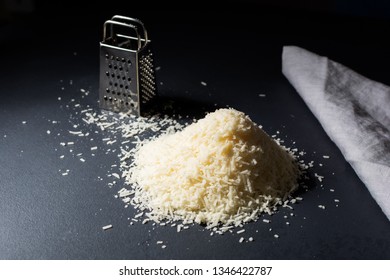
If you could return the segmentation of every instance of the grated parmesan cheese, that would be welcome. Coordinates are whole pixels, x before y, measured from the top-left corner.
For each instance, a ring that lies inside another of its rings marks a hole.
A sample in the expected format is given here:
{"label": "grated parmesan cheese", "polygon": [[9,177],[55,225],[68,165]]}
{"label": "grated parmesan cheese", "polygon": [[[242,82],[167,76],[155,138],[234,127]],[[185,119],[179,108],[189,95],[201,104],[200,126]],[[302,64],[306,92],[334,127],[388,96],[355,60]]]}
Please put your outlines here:
{"label": "grated parmesan cheese", "polygon": [[164,135],[139,147],[134,156],[134,162],[123,173],[125,180],[134,190],[133,204],[139,206],[142,210],[150,211],[149,215],[152,220],[159,222],[165,219],[173,221],[204,223],[207,229],[218,227],[223,228],[230,225],[238,226],[256,219],[263,212],[269,213],[286,198],[297,186],[299,170],[294,158],[285,148],[272,139],[243,113],[232,109],[221,109],[210,114],[179,132]]}

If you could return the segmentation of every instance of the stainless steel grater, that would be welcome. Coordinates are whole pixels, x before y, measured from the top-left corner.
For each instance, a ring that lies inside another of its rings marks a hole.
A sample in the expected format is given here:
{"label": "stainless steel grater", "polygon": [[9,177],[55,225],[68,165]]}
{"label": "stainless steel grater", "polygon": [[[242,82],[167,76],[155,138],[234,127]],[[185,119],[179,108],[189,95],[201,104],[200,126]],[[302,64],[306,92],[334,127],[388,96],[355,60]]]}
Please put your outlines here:
{"label": "stainless steel grater", "polygon": [[156,96],[156,91],[155,72],[152,52],[150,48],[151,41],[148,38],[147,32],[142,22],[137,19],[117,15],[104,23],[103,32],[103,40],[100,44],[100,74],[99,97],[100,107],[104,109],[116,112],[123,112],[140,116],[143,112],[144,107]]}

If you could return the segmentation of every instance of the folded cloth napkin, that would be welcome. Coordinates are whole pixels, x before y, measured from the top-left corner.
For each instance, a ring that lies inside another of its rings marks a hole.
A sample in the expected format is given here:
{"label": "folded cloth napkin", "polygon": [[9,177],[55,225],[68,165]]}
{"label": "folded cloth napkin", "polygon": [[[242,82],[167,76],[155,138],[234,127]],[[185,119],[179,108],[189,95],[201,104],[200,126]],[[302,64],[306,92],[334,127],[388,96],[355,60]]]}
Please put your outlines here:
{"label": "folded cloth napkin", "polygon": [[282,70],[284,74],[300,95],[321,124],[328,135],[340,149],[345,158],[349,162],[390,221],[390,87],[368,79],[342,65],[327,58],[320,56],[298,47],[292,46],[284,46],[282,57]]}

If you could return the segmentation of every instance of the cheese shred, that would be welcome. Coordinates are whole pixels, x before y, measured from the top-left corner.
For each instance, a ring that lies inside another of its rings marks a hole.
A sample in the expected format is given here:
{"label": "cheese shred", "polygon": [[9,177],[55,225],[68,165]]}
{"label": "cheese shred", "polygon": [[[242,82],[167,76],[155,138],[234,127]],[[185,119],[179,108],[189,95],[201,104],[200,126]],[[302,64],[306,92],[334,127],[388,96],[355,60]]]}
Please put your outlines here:
{"label": "cheese shred", "polygon": [[299,175],[299,169],[295,159],[289,151],[269,136],[245,114],[233,109],[219,109],[176,133],[166,134],[139,146],[134,156],[134,160],[130,167],[123,172],[125,182],[133,188],[134,194],[131,204],[138,205],[142,211],[148,212],[148,217],[157,222],[166,221],[180,221],[184,224],[194,223],[205,224],[208,230],[217,227],[221,229],[240,226],[248,222],[256,220],[262,212],[270,213],[287,198],[292,191],[296,189]]}

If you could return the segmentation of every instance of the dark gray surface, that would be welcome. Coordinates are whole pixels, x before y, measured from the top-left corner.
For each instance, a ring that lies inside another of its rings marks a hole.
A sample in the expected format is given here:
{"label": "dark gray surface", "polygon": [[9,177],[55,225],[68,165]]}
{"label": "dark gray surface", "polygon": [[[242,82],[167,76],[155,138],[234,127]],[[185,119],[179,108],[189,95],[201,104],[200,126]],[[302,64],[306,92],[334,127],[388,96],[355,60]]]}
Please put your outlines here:
{"label": "dark gray surface", "polygon": [[[118,162],[117,153],[104,153],[107,149],[102,140],[108,133],[94,134],[95,128],[85,126],[73,105],[72,98],[83,107],[90,106],[97,110],[98,90],[98,52],[103,20],[111,16],[111,11],[89,20],[76,18],[75,23],[62,23],[63,17],[57,20],[56,32],[41,33],[42,17],[25,22],[0,26],[1,66],[0,91],[0,259],[390,259],[390,223],[339,151],[281,72],[281,51],[284,44],[295,44],[334,59],[373,79],[390,84],[388,65],[390,61],[389,46],[381,36],[388,33],[390,23],[364,19],[329,17],[323,15],[291,14],[272,10],[251,12],[247,11],[198,15],[202,19],[198,27],[199,18],[182,13],[148,13],[140,11],[121,13],[141,18],[151,33],[157,62],[160,94],[168,98],[187,100],[192,107],[187,110],[201,114],[205,108],[231,106],[246,113],[272,135],[279,131],[286,144],[307,152],[303,159],[315,162],[310,172],[312,178],[315,172],[324,176],[323,186],[316,180],[311,180],[309,191],[300,193],[304,200],[294,206],[294,211],[284,208],[270,218],[272,222],[267,224],[260,221],[248,224],[243,237],[253,237],[255,242],[239,243],[240,235],[228,233],[222,236],[210,236],[208,231],[197,225],[181,233],[176,233],[176,228],[137,224],[130,226],[128,220],[135,212],[113,197],[120,186],[109,188],[107,174],[116,170],[110,166]],[[75,124],[90,132],[94,139],[70,136],[67,132]],[[73,153],[59,145],[63,141],[76,141]],[[90,156],[90,146],[100,146],[95,157]],[[85,153],[86,163],[82,162],[74,155],[80,152]],[[102,225],[113,224],[113,230],[103,231]],[[90,94],[82,99],[81,88],[89,90]],[[168,246],[164,249],[155,243],[161,239]],[[62,176],[61,171],[70,169],[69,176]],[[325,210],[318,208],[319,204],[327,206]],[[201,86],[201,81],[207,82],[207,87]],[[322,155],[329,155],[331,159],[324,159]],[[234,14],[239,20],[231,20]]]}

